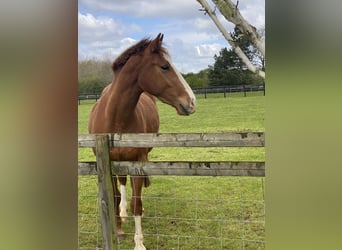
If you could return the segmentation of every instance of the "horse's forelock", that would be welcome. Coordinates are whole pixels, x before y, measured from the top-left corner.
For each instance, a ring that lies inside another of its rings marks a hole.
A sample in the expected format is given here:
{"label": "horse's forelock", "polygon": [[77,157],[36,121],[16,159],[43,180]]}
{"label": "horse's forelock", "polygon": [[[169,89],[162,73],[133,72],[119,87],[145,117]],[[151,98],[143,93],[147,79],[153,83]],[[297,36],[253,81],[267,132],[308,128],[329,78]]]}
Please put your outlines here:
{"label": "horse's forelock", "polygon": [[[120,55],[116,58],[112,65],[112,70],[113,68],[114,73],[122,68],[131,56],[136,55],[141,53],[150,45],[153,40],[146,38],[145,38],[133,45],[127,49]],[[166,49],[160,44],[159,50],[154,52],[165,54],[164,55],[170,56],[169,55]]]}

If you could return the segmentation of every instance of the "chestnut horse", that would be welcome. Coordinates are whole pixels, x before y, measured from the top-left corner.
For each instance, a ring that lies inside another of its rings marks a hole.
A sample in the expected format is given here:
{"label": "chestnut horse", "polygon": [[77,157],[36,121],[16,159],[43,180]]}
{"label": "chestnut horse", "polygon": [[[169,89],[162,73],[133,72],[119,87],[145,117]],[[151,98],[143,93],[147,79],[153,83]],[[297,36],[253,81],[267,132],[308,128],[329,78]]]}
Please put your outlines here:
{"label": "chestnut horse", "polygon": [[[126,50],[113,62],[112,67],[115,76],[112,82],[103,91],[100,97],[92,109],[88,126],[89,133],[156,133],[159,129],[159,119],[158,112],[154,96],[166,103],[174,107],[179,115],[188,115],[195,112],[195,107],[196,99],[191,89],[187,83],[171,62],[170,57],[167,51],[162,45],[163,35],[159,34],[154,40],[144,39],[140,41]],[[149,180],[147,176],[131,176],[132,196],[130,205],[135,221],[135,250],[144,250],[142,229],[141,224],[141,218],[143,211],[141,197],[143,184],[146,188],[149,184]],[[117,181],[117,177],[113,175],[113,183],[116,214],[117,233],[119,238],[123,238],[124,234],[121,227],[121,221],[127,218],[127,208],[125,184],[126,184],[126,176],[119,176],[121,195],[118,189]],[[110,160],[131,161],[148,161],[148,154],[152,148],[110,148]]]}

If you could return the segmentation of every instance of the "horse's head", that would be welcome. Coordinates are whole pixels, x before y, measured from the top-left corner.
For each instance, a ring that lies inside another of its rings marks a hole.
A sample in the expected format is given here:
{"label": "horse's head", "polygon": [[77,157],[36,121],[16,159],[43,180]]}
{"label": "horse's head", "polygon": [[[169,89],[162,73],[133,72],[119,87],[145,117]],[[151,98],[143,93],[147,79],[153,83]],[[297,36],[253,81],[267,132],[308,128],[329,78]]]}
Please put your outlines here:
{"label": "horse's head", "polygon": [[140,72],[138,76],[138,83],[141,89],[155,96],[163,102],[175,107],[179,115],[188,115],[195,112],[196,98],[188,84],[180,73],[172,63],[170,57],[165,48],[162,47],[163,34],[159,34],[155,39],[151,41],[142,54],[142,63],[140,67]]}

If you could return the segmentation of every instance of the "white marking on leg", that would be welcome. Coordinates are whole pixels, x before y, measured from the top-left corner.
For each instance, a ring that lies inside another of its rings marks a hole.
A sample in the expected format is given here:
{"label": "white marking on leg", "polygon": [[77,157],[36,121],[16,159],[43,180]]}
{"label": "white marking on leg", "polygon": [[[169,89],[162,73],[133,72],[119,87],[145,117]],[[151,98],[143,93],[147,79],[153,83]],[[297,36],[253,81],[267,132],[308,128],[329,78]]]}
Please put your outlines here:
{"label": "white marking on leg", "polygon": [[134,216],[135,224],[135,237],[134,235],[135,246],[134,250],[146,250],[145,246],[143,244],[143,238],[141,222],[141,216]]}
{"label": "white marking on leg", "polygon": [[120,211],[120,216],[122,220],[122,221],[126,221],[128,217],[127,208],[126,191],[125,185],[120,185],[121,199],[121,201],[119,205]]}

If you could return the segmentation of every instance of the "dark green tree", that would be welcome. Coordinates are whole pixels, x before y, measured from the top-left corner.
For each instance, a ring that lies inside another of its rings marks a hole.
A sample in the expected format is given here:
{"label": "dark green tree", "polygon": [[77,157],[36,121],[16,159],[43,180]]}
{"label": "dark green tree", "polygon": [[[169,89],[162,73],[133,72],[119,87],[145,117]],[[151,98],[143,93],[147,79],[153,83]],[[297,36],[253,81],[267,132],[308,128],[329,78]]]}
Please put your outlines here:
{"label": "dark green tree", "polygon": [[208,69],[204,69],[197,73],[191,73],[183,74],[184,79],[185,79],[192,89],[207,87],[208,83]]}
{"label": "dark green tree", "polygon": [[[208,75],[209,85],[214,86],[232,85],[241,84],[253,84],[262,83],[263,79],[260,77],[247,70],[247,68],[240,58],[236,54],[232,49],[223,48],[218,55],[214,55],[215,62],[213,66],[209,66],[209,70]],[[238,28],[235,28],[233,33],[231,35],[235,43],[238,44],[241,49],[246,55],[250,61],[257,63],[258,61],[258,56],[260,57],[252,45],[246,37],[242,33]]]}

